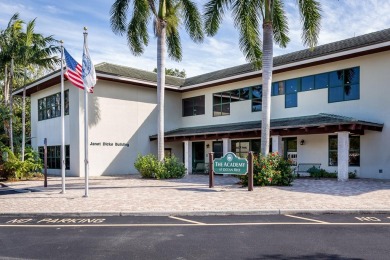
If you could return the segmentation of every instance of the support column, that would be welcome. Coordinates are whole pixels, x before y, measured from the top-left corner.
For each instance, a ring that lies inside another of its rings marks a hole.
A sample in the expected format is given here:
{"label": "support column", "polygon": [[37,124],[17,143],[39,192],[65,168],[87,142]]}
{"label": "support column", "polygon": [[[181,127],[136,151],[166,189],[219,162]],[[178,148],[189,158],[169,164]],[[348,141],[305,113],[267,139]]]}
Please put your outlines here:
{"label": "support column", "polygon": [[228,152],[230,151],[230,139],[228,138],[222,138],[223,144],[223,155],[224,155]]}
{"label": "support column", "polygon": [[187,168],[186,174],[192,173],[192,143],[189,141],[184,141],[184,163],[186,170]]}
{"label": "support column", "polygon": [[348,179],[349,158],[349,132],[338,132],[338,180],[341,181],[347,181]]}
{"label": "support column", "polygon": [[282,155],[282,137],[279,135],[273,135],[272,137],[271,135],[272,141],[272,152],[276,152],[280,155]]}

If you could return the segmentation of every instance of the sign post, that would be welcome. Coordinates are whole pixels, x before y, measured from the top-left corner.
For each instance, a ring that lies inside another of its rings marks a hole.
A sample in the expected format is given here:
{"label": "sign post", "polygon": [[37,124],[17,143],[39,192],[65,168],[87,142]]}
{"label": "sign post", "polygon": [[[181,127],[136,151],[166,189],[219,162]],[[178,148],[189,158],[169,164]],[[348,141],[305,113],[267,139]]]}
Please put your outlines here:
{"label": "sign post", "polygon": [[248,159],[249,163],[248,170],[248,191],[253,191],[253,153],[251,150],[248,154]]}
{"label": "sign post", "polygon": [[44,187],[47,187],[47,138],[44,138]]}
{"label": "sign post", "polygon": [[214,152],[210,152],[209,155],[209,188],[213,188],[214,186],[214,169],[213,165],[214,157]]}

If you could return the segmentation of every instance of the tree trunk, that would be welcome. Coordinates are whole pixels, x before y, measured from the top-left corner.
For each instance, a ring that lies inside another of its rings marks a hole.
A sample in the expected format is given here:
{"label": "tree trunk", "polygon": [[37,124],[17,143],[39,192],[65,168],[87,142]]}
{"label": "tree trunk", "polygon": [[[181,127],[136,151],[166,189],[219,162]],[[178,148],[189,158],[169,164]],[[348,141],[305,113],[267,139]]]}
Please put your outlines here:
{"label": "tree trunk", "polygon": [[24,79],[23,96],[23,100],[22,117],[22,135],[21,160],[24,161],[25,149],[25,132],[26,112],[26,67],[24,70]]}
{"label": "tree trunk", "polygon": [[4,97],[3,96],[4,100],[4,104],[6,107],[10,104],[8,103],[9,101],[9,84],[8,71],[8,67],[6,63],[5,67],[4,82],[4,89],[3,93]]}
{"label": "tree trunk", "polygon": [[272,80],[273,58],[273,33],[271,16],[271,12],[272,0],[268,0],[270,1],[266,1],[266,5],[265,7],[266,11],[265,20],[263,24],[263,46],[262,69],[262,77],[263,81],[262,90],[262,119],[261,142],[261,152],[264,156],[268,155],[269,151],[270,143],[270,128],[271,106],[271,88]]}
{"label": "tree trunk", "polygon": [[160,23],[161,29],[160,33],[158,34],[157,53],[157,96],[158,118],[158,160],[163,162],[164,158],[164,113],[165,79],[165,66],[166,32],[166,21],[157,21]]}
{"label": "tree trunk", "polygon": [[11,73],[10,82],[9,87],[10,85],[9,94],[10,113],[10,118],[9,123],[10,121],[9,128],[9,134],[10,148],[12,152],[14,152],[13,137],[13,98],[12,93],[13,89],[14,71],[14,60],[12,57],[11,62]]}

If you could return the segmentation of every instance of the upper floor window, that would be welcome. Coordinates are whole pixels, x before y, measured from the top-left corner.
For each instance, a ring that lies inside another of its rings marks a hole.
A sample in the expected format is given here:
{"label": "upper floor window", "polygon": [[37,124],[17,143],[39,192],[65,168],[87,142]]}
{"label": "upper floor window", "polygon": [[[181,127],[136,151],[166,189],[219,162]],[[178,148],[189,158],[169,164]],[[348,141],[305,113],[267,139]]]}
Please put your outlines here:
{"label": "upper floor window", "polygon": [[258,86],[256,86],[252,87],[252,112],[262,111],[262,85]]}
{"label": "upper floor window", "polygon": [[297,77],[296,79],[292,79],[288,80],[285,81],[285,107],[288,108],[293,107],[297,107],[297,94],[299,90],[299,80]]}
{"label": "upper floor window", "polygon": [[201,115],[205,114],[205,96],[203,95],[204,96],[199,96],[188,98],[182,100],[182,113],[183,117],[190,116]]}
{"label": "upper floor window", "polygon": [[272,83],[271,94],[271,96],[282,95],[285,93],[285,82],[283,81],[278,81],[280,82],[276,82]]}
{"label": "upper floor window", "polygon": [[[213,115],[214,117],[219,116],[230,115],[231,91],[226,91],[225,92],[217,93],[213,94]],[[236,101],[234,97],[233,99]]]}
{"label": "upper floor window", "polygon": [[356,68],[352,68],[336,71],[330,72],[329,75],[328,101],[330,103],[342,101],[355,100],[359,99],[360,97],[359,84],[360,72],[358,67],[354,67]]}
{"label": "upper floor window", "polygon": [[[38,121],[40,121],[61,116],[61,93],[56,93],[56,94],[46,97],[39,99],[38,100]],[[65,90],[67,91],[64,91],[64,97],[65,101],[64,105],[65,109],[64,113],[65,115],[69,115],[69,90]]]}

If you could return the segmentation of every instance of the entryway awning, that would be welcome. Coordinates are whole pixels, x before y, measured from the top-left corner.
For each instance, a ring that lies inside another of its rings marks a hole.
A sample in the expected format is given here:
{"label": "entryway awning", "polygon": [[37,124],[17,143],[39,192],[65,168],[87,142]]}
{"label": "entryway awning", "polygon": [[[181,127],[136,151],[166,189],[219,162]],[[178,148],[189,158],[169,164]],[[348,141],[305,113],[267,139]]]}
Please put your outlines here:
{"label": "entryway awning", "polygon": [[[343,131],[347,131],[353,134],[363,135],[365,130],[376,131],[382,132],[383,124],[355,119],[355,118],[322,113],[317,115],[306,116],[276,119],[271,119],[271,135],[289,136],[294,135],[301,135],[320,134],[333,133]],[[261,121],[250,121],[237,123],[181,128],[165,132],[165,142],[190,140],[189,141],[220,139],[223,138],[252,138],[261,136]],[[157,139],[157,134],[149,137],[151,141]]]}

